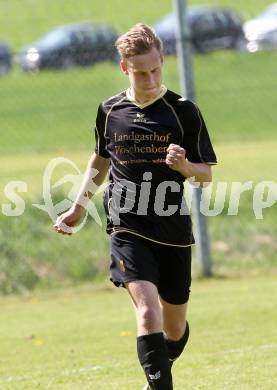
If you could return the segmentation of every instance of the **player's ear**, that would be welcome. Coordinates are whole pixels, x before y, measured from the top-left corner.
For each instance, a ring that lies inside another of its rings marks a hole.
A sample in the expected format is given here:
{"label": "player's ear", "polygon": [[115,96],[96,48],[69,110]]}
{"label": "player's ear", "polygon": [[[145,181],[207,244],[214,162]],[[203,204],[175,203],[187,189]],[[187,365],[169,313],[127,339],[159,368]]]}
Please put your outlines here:
{"label": "player's ear", "polygon": [[127,75],[128,75],[128,71],[127,62],[123,60],[121,60],[120,63],[120,67],[123,73]]}

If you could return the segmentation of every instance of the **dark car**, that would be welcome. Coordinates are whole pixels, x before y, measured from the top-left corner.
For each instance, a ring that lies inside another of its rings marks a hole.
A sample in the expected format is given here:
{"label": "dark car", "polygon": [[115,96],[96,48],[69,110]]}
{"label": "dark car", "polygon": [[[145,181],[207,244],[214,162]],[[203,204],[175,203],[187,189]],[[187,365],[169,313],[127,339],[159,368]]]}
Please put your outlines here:
{"label": "dark car", "polygon": [[251,52],[255,52],[259,50],[272,49],[277,49],[277,2],[267,7],[263,12],[253,19],[249,20],[245,22],[243,27],[245,35],[247,42],[247,50]]}
{"label": "dark car", "polygon": [[[238,14],[232,10],[219,7],[196,7],[189,7],[187,16],[190,30],[190,41],[192,50],[196,52],[203,53],[215,50],[224,49],[236,49],[240,47],[241,43],[244,39],[242,24],[242,20]],[[176,54],[176,17],[174,13],[170,13],[154,25],[155,30],[163,41],[165,54]]]}
{"label": "dark car", "polygon": [[2,42],[0,42],[0,76],[6,74],[11,68],[12,64],[12,60],[11,51],[9,47],[6,43]]}
{"label": "dark car", "polygon": [[19,54],[17,60],[22,70],[27,71],[38,70],[47,68],[64,69],[77,65],[82,66],[88,66],[100,61],[108,60],[117,61],[117,53],[114,44],[118,36],[114,29],[106,25],[100,25],[88,23],[78,23],[59,27],[52,30],[35,42],[22,49]]}

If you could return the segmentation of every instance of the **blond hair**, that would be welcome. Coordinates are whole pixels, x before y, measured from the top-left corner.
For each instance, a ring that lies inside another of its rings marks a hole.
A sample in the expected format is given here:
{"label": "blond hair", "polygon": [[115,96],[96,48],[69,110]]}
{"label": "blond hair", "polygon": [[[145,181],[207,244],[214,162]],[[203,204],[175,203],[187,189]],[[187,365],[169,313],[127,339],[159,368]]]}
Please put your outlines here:
{"label": "blond hair", "polygon": [[152,50],[153,46],[155,48],[162,54],[162,43],[160,39],[153,29],[149,26],[142,23],[138,23],[132,27],[129,31],[119,37],[116,42],[115,45],[122,59],[126,59],[135,55],[145,54]]}

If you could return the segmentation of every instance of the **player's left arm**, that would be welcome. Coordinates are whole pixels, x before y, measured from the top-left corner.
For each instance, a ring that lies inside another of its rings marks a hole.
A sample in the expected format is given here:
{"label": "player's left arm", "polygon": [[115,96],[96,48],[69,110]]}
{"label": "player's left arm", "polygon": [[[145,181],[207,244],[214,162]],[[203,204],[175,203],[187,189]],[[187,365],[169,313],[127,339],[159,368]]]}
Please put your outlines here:
{"label": "player's left arm", "polygon": [[187,178],[194,178],[193,181],[200,184],[201,187],[208,185],[212,180],[212,174],[211,165],[204,163],[194,163],[189,161],[186,157],[186,150],[179,145],[174,144],[170,144],[167,150],[166,160],[166,164],[172,169],[178,172]]}
{"label": "player's left arm", "polygon": [[212,180],[211,166],[217,164],[217,160],[209,135],[204,119],[197,105],[191,101],[182,99],[179,99],[176,107],[178,116],[182,125],[183,132],[181,142],[180,144],[170,144],[167,150],[166,162],[170,168],[177,171],[191,182],[195,182],[196,186],[199,182],[202,187],[208,185]]}

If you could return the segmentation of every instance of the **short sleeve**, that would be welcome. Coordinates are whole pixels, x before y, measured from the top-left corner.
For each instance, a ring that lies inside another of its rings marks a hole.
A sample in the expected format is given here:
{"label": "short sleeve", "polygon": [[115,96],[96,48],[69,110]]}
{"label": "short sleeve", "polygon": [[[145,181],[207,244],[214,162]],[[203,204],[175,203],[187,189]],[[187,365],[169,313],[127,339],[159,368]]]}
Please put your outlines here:
{"label": "short sleeve", "polygon": [[109,158],[110,156],[107,150],[106,145],[107,147],[105,136],[105,113],[104,113],[102,105],[100,105],[98,109],[96,121],[94,130],[95,132],[95,153],[100,156],[104,158]]}
{"label": "short sleeve", "polygon": [[196,163],[204,163],[213,165],[217,163],[217,158],[212,145],[208,132],[207,128],[201,113],[197,105],[190,101],[186,101],[186,106],[183,118],[185,125],[184,124],[183,146],[186,150],[186,156],[189,161]]}

